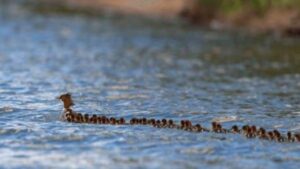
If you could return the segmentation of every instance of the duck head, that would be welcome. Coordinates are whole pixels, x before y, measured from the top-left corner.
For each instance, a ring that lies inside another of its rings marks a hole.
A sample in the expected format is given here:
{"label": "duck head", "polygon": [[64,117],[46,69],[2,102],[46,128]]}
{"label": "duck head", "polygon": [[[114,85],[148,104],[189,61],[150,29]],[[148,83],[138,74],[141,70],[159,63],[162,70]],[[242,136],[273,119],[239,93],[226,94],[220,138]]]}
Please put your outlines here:
{"label": "duck head", "polygon": [[70,107],[74,105],[72,98],[70,93],[65,93],[67,94],[63,94],[58,97],[58,99],[59,99],[63,102],[64,106],[65,109],[69,109]]}

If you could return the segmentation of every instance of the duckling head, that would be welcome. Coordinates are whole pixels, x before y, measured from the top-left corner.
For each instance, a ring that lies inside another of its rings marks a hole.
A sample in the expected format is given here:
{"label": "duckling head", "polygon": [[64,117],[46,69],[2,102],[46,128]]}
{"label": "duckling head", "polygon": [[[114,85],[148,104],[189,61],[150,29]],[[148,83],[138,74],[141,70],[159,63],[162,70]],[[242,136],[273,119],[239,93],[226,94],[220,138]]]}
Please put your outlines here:
{"label": "duckling head", "polygon": [[214,121],[210,124],[212,125],[212,130],[215,131],[217,130],[217,125],[218,123]]}
{"label": "duckling head", "polygon": [[239,129],[237,125],[233,125],[235,126],[232,126],[231,130],[233,131],[231,132],[238,133],[239,131]]}
{"label": "duckling head", "polygon": [[162,119],[162,123],[163,125],[167,125],[167,120],[166,119]]}
{"label": "duckling head", "polygon": [[125,124],[126,122],[124,118],[122,118],[124,117],[120,118],[120,124]]}
{"label": "duckling head", "polygon": [[173,125],[174,124],[173,120],[169,119],[171,120],[168,121],[169,125]]}
{"label": "duckling head", "polygon": [[296,133],[295,135],[294,133],[294,136],[296,140],[296,141],[300,142],[300,133]]}

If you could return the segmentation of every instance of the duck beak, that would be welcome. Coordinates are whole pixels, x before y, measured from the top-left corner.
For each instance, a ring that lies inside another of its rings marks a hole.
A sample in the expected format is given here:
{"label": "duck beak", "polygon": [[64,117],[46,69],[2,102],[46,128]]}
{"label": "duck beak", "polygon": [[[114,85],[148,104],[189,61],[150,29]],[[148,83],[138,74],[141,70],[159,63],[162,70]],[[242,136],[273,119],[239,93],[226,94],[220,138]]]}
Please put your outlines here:
{"label": "duck beak", "polygon": [[60,96],[58,96],[54,98],[58,99],[56,100],[60,100]]}

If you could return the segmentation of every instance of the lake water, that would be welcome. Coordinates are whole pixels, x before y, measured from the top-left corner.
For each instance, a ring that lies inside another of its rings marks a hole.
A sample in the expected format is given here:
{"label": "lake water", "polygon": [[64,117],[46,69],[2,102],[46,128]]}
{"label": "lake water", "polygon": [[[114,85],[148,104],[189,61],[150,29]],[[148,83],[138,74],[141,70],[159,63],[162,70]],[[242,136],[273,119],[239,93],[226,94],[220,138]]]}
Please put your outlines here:
{"label": "lake water", "polygon": [[240,33],[218,32],[203,30],[182,24],[166,23],[150,20],[143,20],[133,17],[71,15],[51,13],[36,13],[21,5],[0,3],[0,168],[173,168],[226,168],[267,169],[298,168],[300,164],[300,143],[280,143],[255,139],[248,139],[240,135],[209,133],[193,133],[172,129],[160,129],[147,126],[118,126],[83,124],[75,124],[58,121],[63,106],[55,97],[65,92],[72,92],[75,102],[74,109],[82,112],[102,114],[109,116],[124,117],[128,120],[133,117],[168,118],[178,121],[185,118],[209,128],[212,120],[229,119],[223,126],[251,124],[282,131],[300,132],[300,40],[296,39],[265,36],[253,37]]}

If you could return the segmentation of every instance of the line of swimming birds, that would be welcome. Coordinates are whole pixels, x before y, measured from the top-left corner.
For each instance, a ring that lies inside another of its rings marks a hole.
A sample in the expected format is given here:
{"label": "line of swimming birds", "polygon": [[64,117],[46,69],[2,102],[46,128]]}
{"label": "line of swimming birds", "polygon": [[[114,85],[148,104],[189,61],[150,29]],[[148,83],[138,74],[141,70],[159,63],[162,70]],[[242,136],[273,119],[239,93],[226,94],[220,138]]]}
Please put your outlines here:
{"label": "line of swimming birds", "polygon": [[159,120],[151,118],[152,119],[142,118],[134,118],[130,119],[129,123],[123,118],[119,118],[102,116],[98,116],[95,114],[91,115],[87,114],[83,114],[76,112],[74,112],[71,108],[74,104],[72,99],[71,94],[67,93],[57,97],[62,101],[64,105],[64,111],[61,118],[64,121],[76,123],[106,124],[115,125],[150,125],[157,128],[170,128],[183,130],[191,132],[206,132],[225,133],[242,134],[248,138],[256,138],[273,141],[282,142],[300,142],[300,133],[293,133],[289,131],[284,135],[277,130],[268,131],[260,126],[259,128],[254,125],[245,125],[240,129],[237,125],[233,125],[230,129],[223,128],[221,124],[217,122],[213,121],[211,129],[206,128],[198,124],[193,125],[190,120],[181,120],[180,124],[176,124],[172,119],[165,119]]}

